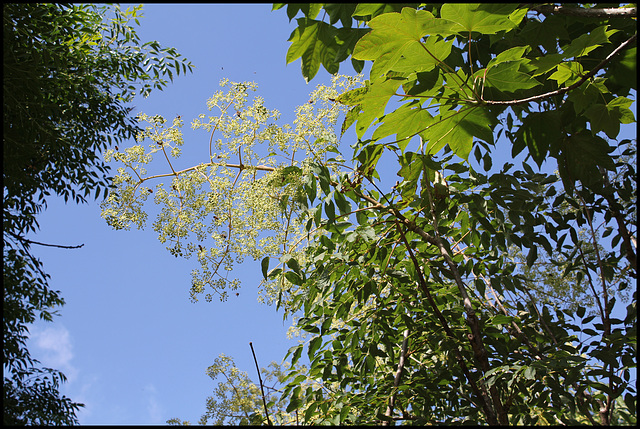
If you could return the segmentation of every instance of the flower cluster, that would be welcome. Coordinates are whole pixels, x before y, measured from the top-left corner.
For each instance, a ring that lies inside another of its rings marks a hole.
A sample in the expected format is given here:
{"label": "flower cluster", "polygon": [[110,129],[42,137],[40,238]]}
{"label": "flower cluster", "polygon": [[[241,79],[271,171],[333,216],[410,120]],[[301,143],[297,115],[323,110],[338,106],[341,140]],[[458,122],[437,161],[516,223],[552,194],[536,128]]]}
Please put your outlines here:
{"label": "flower cluster", "polygon": [[[321,85],[311,93],[309,101],[297,109],[294,125],[277,125],[281,113],[267,108],[263,99],[257,96],[250,100],[249,94],[258,90],[254,82],[237,83],[225,79],[220,82],[222,89],[207,100],[208,113],[201,114],[191,122],[192,129],[208,133],[208,153],[201,164],[179,169],[174,166],[184,142],[182,131],[183,121],[179,116],[170,123],[160,115],[150,116],[141,113],[137,119],[146,125],[136,138],[136,144],[120,151],[109,150],[104,158],[121,164],[114,179],[114,188],[102,204],[102,215],[114,229],[128,229],[133,223],[139,230],[145,226],[148,215],[143,206],[151,194],[159,211],[152,226],[159,239],[173,255],[197,259],[200,268],[193,270],[190,295],[195,302],[202,293],[209,302],[215,294],[224,301],[240,284],[229,276],[235,265],[250,257],[256,260],[265,256],[294,255],[301,258],[302,248],[308,237],[303,228],[306,212],[301,190],[310,171],[308,161],[326,161],[328,152],[338,145],[335,127],[339,116],[346,107],[333,101],[342,92],[360,84],[359,78],[335,76],[330,87]],[[294,288],[283,279],[280,283],[263,284],[261,299],[272,302],[280,292],[294,293]],[[333,167],[342,159],[333,158]],[[146,182],[155,183],[153,190]],[[148,168],[154,170],[154,174],[147,173]]]}

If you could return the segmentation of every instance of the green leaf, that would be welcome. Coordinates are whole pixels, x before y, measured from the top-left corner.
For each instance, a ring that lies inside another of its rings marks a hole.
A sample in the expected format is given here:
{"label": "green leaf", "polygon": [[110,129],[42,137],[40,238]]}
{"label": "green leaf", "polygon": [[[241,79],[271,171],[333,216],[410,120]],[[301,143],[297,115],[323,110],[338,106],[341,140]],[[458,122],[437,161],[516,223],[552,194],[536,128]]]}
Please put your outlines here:
{"label": "green leaf", "polygon": [[379,14],[384,8],[386,4],[364,3],[358,3],[355,10],[352,14],[353,17],[360,17],[375,16]]}
{"label": "green leaf", "polygon": [[635,46],[624,50],[618,54],[615,60],[613,61],[608,73],[610,77],[607,81],[607,87],[612,88],[637,88],[637,48]]}
{"label": "green leaf", "polygon": [[343,136],[347,129],[349,129],[354,122],[357,121],[361,111],[361,107],[359,105],[355,105],[349,110],[345,116],[345,119],[341,127],[341,131],[340,136],[341,138]]}
{"label": "green leaf", "polygon": [[603,130],[609,138],[614,139],[618,136],[621,123],[630,123],[635,122],[633,112],[628,108],[633,102],[625,97],[618,97],[605,104],[593,104],[583,113],[591,121],[591,131],[595,134]]}
{"label": "green leaf", "polygon": [[634,102],[626,97],[622,96],[614,99],[610,101],[607,105],[608,109],[613,111],[617,110],[619,115],[620,121],[623,124],[628,124],[636,122],[635,116],[634,115],[630,108],[633,103]]}
{"label": "green leaf", "polygon": [[608,90],[601,81],[589,81],[569,92],[568,98],[573,104],[575,113],[579,115],[603,97],[603,94],[608,92]]}
{"label": "green leaf", "polygon": [[[594,135],[587,129],[573,135],[562,142],[561,146],[562,150],[558,157],[558,168],[565,187],[572,190],[574,181],[579,180],[587,187],[598,183],[602,181],[602,176],[598,168],[601,167],[611,171],[615,170],[615,165],[609,153],[613,150],[604,139]],[[569,230],[573,233],[573,229]]]}
{"label": "green leaf", "polygon": [[349,213],[351,209],[350,203],[346,200],[342,192],[336,191],[334,194],[334,199],[340,213],[342,215]]}
{"label": "green leaf", "polygon": [[296,273],[292,271],[286,271],[284,275],[286,279],[290,282],[295,285],[300,286],[304,283],[301,277]]}
{"label": "green leaf", "polygon": [[531,268],[535,262],[537,258],[538,254],[537,253],[537,246],[532,246],[530,249],[526,259],[526,263],[529,268]]}
{"label": "green leaf", "polygon": [[261,266],[264,279],[267,280],[268,274],[269,260],[269,256],[267,256],[263,258],[261,262]]}
{"label": "green leaf", "polygon": [[399,158],[399,162],[401,167],[397,174],[402,177],[407,181],[416,181],[420,175],[423,170],[423,164],[421,160],[421,154],[417,154],[412,152],[406,152]]}
{"label": "green leaf", "polygon": [[485,295],[486,289],[486,285],[484,281],[480,279],[475,279],[474,283],[475,283],[477,289],[480,296],[484,297]]}
{"label": "green leaf", "polygon": [[552,74],[549,78],[557,81],[559,85],[565,84],[567,86],[572,84],[576,82],[581,78],[584,73],[582,64],[574,61],[570,62],[562,63],[557,66],[557,71]]}
{"label": "green leaf", "polygon": [[292,270],[299,275],[302,275],[299,263],[298,262],[295,258],[292,257],[286,261],[286,265]]}
{"label": "green leaf", "polygon": [[312,339],[309,344],[308,353],[309,358],[312,359],[315,357],[315,353],[318,349],[322,343],[322,338],[323,337],[319,336]]}
{"label": "green leaf", "polygon": [[335,28],[326,23],[307,18],[298,18],[298,26],[294,31],[289,39],[292,43],[287,52],[286,63],[288,64],[297,59],[301,58],[302,73],[308,83],[318,72],[321,63],[330,74],[336,74],[340,65],[335,62],[338,46],[335,40]]}
{"label": "green leaf", "polygon": [[[421,107],[419,103],[414,102],[404,104],[394,111],[386,115],[382,119],[382,124],[374,132],[372,138],[375,141],[392,134],[396,134],[396,140],[399,141],[415,135],[419,132],[424,130],[429,125],[433,122],[433,118],[429,112]],[[407,141],[404,146],[400,146],[404,151]]]}
{"label": "green leaf", "polygon": [[290,413],[298,409],[302,403],[302,401],[300,397],[295,394],[291,396],[291,400],[290,402],[286,408],[286,413]]}
{"label": "green leaf", "polygon": [[534,367],[530,366],[525,368],[524,375],[525,379],[530,380],[534,380],[536,377],[536,372]]}
{"label": "green leaf", "polygon": [[314,173],[317,177],[320,183],[320,187],[323,192],[326,195],[330,193],[330,185],[331,179],[329,169],[324,165],[319,164],[315,163],[311,163],[311,168]]}
{"label": "green leaf", "polygon": [[433,71],[438,65],[443,65],[445,60],[449,57],[453,46],[453,41],[445,41],[432,37],[427,39],[424,43],[417,43],[408,45],[402,53],[401,57],[395,61],[385,62],[378,59],[374,64],[371,70],[371,74],[372,78],[385,74],[390,70],[405,73],[419,73]]}
{"label": "green leaf", "polygon": [[317,195],[317,181],[314,175],[311,174],[307,176],[307,181],[305,184],[305,191],[307,195],[307,197],[310,203],[314,202]]}
{"label": "green leaf", "polygon": [[440,12],[443,19],[449,20],[458,24],[462,27],[463,31],[470,32],[476,32],[484,34],[495,34],[501,31],[508,31],[517,27],[517,23],[510,19],[510,15],[519,7],[514,3],[484,4],[476,4],[448,3],[443,5]]}
{"label": "green leaf", "polygon": [[367,177],[371,178],[375,170],[376,165],[382,154],[384,149],[384,145],[372,144],[368,144],[363,147],[359,154],[357,155],[357,159],[360,163],[358,169],[361,173]]}
{"label": "green leaf", "polygon": [[350,412],[350,406],[346,405],[342,405],[344,406],[340,409],[340,420],[335,424],[345,423],[347,422],[347,418]]}
{"label": "green leaf", "polygon": [[345,92],[340,95],[336,100],[336,102],[346,105],[350,106],[354,106],[359,104],[363,100],[369,89],[368,87],[362,87],[360,88],[356,88]]}
{"label": "green leaf", "polygon": [[564,50],[563,54],[564,58],[580,57],[587,55],[592,51],[602,45],[609,42],[609,36],[620,30],[611,30],[607,31],[608,25],[604,25],[595,29],[589,33],[582,35],[571,41],[571,43]]}
{"label": "green leaf", "polygon": [[287,4],[287,15],[290,21],[297,15],[299,11],[302,11],[306,18],[313,19],[317,16],[319,12],[322,8],[322,4],[315,4]]}
{"label": "green leaf", "polygon": [[420,134],[426,144],[426,154],[433,155],[437,153],[447,144],[455,154],[461,158],[467,160],[472,148],[474,137],[478,138],[493,144],[493,136],[490,125],[496,121],[485,109],[473,106],[462,108],[457,111],[445,111],[434,119],[434,124]]}
{"label": "green leaf", "polygon": [[531,49],[527,46],[516,46],[500,53],[487,64],[487,70],[491,69],[492,67],[505,62],[518,61],[522,61],[525,53]]}
{"label": "green leaf", "polygon": [[[371,20],[369,24],[372,30],[358,41],[352,55],[354,59],[374,61],[371,75],[374,80],[392,70],[396,64],[402,59],[399,68],[403,70],[407,69],[413,71],[428,71],[447,57],[451,49],[452,42],[446,42],[435,39],[428,39],[426,45],[421,42],[422,37],[426,35],[429,22],[434,19],[432,13],[422,10],[418,11],[411,8],[403,8],[401,13],[389,13],[381,15]],[[418,70],[412,69],[418,66]]]}
{"label": "green leaf", "polygon": [[562,62],[563,56],[560,54],[550,54],[540,57],[536,58],[530,61],[529,66],[533,68],[533,72],[532,76],[536,76],[547,73],[549,71],[555,68]]}
{"label": "green leaf", "polygon": [[330,223],[335,221],[335,207],[333,201],[327,201],[329,202],[325,202],[324,206],[325,212]]}
{"label": "green leaf", "polygon": [[492,324],[499,325],[510,324],[512,320],[512,317],[500,314],[498,314],[491,319],[492,323]]}
{"label": "green leaf", "polygon": [[[523,121],[523,125],[517,130],[515,138],[513,156],[517,155],[524,147],[528,147],[529,152],[536,163],[541,166],[546,158],[550,147],[557,147],[562,136],[562,124],[560,112],[553,110],[540,113],[536,112],[530,113]],[[516,151],[516,147],[520,149]]]}
{"label": "green leaf", "polygon": [[[503,62],[487,69],[485,86],[494,88],[502,92],[515,92],[521,90],[526,90],[541,85],[536,79],[529,75],[518,70],[524,64],[529,60],[521,60],[515,61]],[[483,70],[476,72],[475,76],[482,77]]]}
{"label": "green leaf", "polygon": [[378,118],[384,115],[386,105],[391,97],[395,94],[397,89],[402,83],[400,80],[391,79],[381,82],[380,81],[370,84],[368,91],[362,100],[361,105],[362,111],[358,116],[356,128],[356,134],[360,140],[373,120]]}
{"label": "green leaf", "polygon": [[610,155],[614,149],[603,139],[597,136],[593,136],[586,130],[573,135],[565,142],[564,149],[573,162],[571,164],[573,173],[578,177],[583,178],[590,169],[591,166],[600,166],[611,171],[615,171],[615,165]]}
{"label": "green leaf", "polygon": [[351,30],[352,22],[352,13],[356,10],[357,4],[324,4],[323,6],[325,11],[327,12],[330,18],[330,24],[333,25],[339,21],[341,21],[343,28],[347,30]]}
{"label": "green leaf", "polygon": [[298,346],[295,346],[295,350],[294,350],[291,361],[291,366],[293,367],[297,362],[301,355],[303,349],[302,344]]}

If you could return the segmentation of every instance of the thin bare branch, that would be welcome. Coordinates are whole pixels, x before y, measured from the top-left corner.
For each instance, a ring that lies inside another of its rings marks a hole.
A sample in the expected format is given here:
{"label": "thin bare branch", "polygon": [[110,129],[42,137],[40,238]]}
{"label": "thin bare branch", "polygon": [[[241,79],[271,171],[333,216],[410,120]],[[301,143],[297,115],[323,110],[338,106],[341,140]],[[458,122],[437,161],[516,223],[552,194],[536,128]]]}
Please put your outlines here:
{"label": "thin bare branch", "polygon": [[32,244],[50,247],[53,247],[67,249],[74,249],[81,248],[85,245],[83,244],[75,246],[69,246],[43,243],[27,239],[21,236],[16,234],[9,231],[4,231],[7,233],[20,241],[25,244]]}
{"label": "thin bare branch", "polygon": [[637,7],[609,8],[585,8],[557,5],[546,4],[533,7],[530,10],[547,15],[548,14],[558,14],[582,17],[637,17]]}
{"label": "thin bare branch", "polygon": [[249,344],[250,345],[253,356],[257,371],[261,389],[263,402],[265,413],[269,427],[273,425],[269,417],[268,411],[265,394],[264,393],[264,388],[263,383],[261,377],[260,371],[255,353],[252,343],[251,341]]}

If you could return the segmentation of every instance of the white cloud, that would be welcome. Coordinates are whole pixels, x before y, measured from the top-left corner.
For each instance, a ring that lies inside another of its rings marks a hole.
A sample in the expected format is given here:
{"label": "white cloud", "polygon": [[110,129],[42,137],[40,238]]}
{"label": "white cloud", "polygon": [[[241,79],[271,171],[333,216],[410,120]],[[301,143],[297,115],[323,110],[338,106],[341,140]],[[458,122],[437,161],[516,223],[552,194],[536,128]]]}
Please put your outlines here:
{"label": "white cloud", "polygon": [[157,390],[154,384],[148,383],[144,388],[147,398],[147,410],[149,418],[149,424],[164,424],[165,422],[162,416],[162,409],[158,401],[157,396]]}
{"label": "white cloud", "polygon": [[67,378],[67,382],[61,386],[60,392],[75,402],[82,403],[86,406],[79,409],[77,415],[82,425],[94,415],[94,411],[99,410],[101,401],[96,400],[96,386],[100,386],[100,377],[95,374],[91,375],[83,374],[74,364],[73,343],[71,333],[61,324],[57,322],[53,327],[49,324],[37,323],[29,327],[30,335],[28,347],[32,356],[40,361],[40,366],[51,368],[61,371]]}
{"label": "white cloud", "polygon": [[37,347],[34,349],[30,348],[34,357],[38,359],[44,367],[54,368],[64,373],[70,383],[75,380],[78,374],[78,369],[72,364],[73,354],[73,348],[70,333],[64,326],[58,325],[51,327],[42,328],[35,325],[30,328],[30,341]]}

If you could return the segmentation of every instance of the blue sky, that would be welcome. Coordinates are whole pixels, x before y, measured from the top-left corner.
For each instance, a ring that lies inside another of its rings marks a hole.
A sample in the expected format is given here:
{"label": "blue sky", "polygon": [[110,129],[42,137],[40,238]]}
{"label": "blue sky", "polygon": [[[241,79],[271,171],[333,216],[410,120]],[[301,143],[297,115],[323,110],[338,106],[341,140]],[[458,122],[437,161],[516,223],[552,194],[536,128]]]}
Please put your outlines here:
{"label": "blue sky", "polygon": [[[261,368],[273,361],[280,361],[292,343],[284,335],[289,325],[274,308],[258,303],[256,290],[262,277],[259,262],[247,261],[232,273],[243,282],[239,296],[232,295],[226,303],[218,301],[192,303],[189,299],[190,273],[197,262],[173,257],[158,240],[150,225],[145,230],[113,231],[100,216],[99,202],[82,205],[65,204],[61,199],[51,198],[46,211],[37,218],[42,230],[29,238],[46,243],[65,245],[85,244],[81,249],[69,250],[36,246],[33,251],[44,263],[45,271],[51,275],[50,287],[61,292],[67,303],[54,323],[37,323],[31,330],[30,350],[44,365],[62,370],[69,379],[61,391],[73,400],[87,404],[79,413],[80,424],[162,424],[169,418],[176,417],[196,423],[205,409],[205,399],[210,396],[216,384],[206,376],[205,370],[220,353],[232,356],[239,368],[255,379],[255,368],[248,342],[253,343]],[[194,73],[178,77],[163,91],[154,91],[149,98],[135,100],[136,111],[151,115],[160,114],[170,119],[179,114],[185,119],[185,146],[209,142],[205,132],[192,132],[188,125],[198,114],[206,112],[206,101],[218,88],[222,77],[237,81],[256,81],[268,108],[276,108],[283,114],[282,122],[292,122],[295,107],[305,102],[318,83],[329,83],[329,76],[324,69],[307,85],[301,74],[299,61],[286,65],[287,40],[294,27],[283,10],[271,12],[271,4],[234,5],[206,4],[150,4],[144,6],[141,24],[136,30],[142,41],[158,40],[165,47],[174,47],[195,65]],[[345,61],[340,71],[351,75],[354,69]],[[494,163],[495,168],[510,156],[505,152],[504,159]]]}

